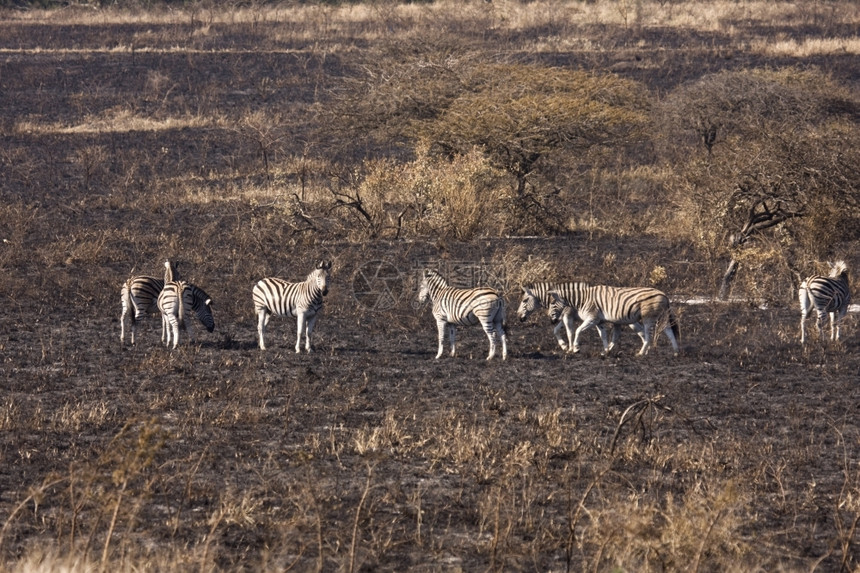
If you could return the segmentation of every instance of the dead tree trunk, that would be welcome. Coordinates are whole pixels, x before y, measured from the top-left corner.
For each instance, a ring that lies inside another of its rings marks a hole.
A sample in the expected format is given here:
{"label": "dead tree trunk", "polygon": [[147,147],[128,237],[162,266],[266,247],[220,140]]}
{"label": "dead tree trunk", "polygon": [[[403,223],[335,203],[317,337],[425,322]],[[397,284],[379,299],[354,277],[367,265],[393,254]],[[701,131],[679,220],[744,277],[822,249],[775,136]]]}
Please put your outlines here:
{"label": "dead tree trunk", "polygon": [[[730,236],[730,245],[733,250],[743,245],[763,231],[784,222],[789,219],[804,216],[803,211],[789,210],[781,201],[777,201],[775,206],[770,206],[765,198],[754,201],[749,210],[746,222],[740,233]],[[736,258],[732,257],[722,279],[719,294],[719,299],[724,300],[728,297],[732,283],[739,269],[739,263]]]}

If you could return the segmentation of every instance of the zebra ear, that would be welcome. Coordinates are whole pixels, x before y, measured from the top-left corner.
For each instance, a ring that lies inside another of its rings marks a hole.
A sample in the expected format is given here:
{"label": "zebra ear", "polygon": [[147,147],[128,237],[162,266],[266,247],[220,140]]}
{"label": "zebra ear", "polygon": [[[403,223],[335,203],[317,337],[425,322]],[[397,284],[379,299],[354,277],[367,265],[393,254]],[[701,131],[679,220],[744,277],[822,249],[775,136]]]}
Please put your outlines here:
{"label": "zebra ear", "polygon": [[212,299],[206,299],[205,304],[206,306],[210,306],[212,301],[210,300]]}
{"label": "zebra ear", "polygon": [[330,269],[332,265],[331,261],[326,261],[322,260],[321,262],[320,260],[317,266],[318,269],[328,270]]}

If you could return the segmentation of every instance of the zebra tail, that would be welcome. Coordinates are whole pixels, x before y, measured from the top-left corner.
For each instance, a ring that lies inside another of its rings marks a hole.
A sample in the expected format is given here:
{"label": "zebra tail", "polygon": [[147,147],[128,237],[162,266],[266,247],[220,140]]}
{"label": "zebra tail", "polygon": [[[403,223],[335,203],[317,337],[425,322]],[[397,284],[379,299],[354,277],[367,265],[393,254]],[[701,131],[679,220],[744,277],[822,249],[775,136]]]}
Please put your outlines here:
{"label": "zebra tail", "polygon": [[504,299],[500,299],[501,301],[502,325],[502,329],[505,336],[508,336],[509,332],[507,320],[506,315],[506,309],[507,305]]}

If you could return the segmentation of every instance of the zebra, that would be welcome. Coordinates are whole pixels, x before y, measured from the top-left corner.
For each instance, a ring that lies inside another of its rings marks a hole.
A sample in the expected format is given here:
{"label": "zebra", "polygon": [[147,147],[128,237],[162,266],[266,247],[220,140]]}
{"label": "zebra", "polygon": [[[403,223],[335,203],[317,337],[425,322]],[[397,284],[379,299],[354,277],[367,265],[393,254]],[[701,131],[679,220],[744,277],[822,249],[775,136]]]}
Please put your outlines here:
{"label": "zebra", "polygon": [[842,320],[847,312],[851,299],[849,289],[848,269],[844,261],[839,261],[834,264],[828,263],[831,269],[830,275],[826,277],[816,275],[810,276],[801,283],[798,293],[801,311],[801,345],[806,343],[806,332],[805,323],[808,316],[814,307],[817,314],[816,326],[820,336],[827,314],[830,314],[831,330],[831,340],[839,340]]}
{"label": "zebra", "polygon": [[606,331],[599,327],[605,323],[629,324],[639,335],[644,344],[637,355],[643,356],[648,353],[656,336],[656,328],[659,322],[669,319],[663,330],[672,344],[675,356],[679,355],[679,329],[677,320],[670,306],[669,300],[665,293],[653,288],[645,287],[622,288],[606,286],[591,286],[582,290],[578,299],[567,298],[564,293],[549,291],[553,300],[547,312],[554,323],[560,319],[568,307],[576,311],[583,322],[577,329],[569,351],[575,353],[579,351],[578,339],[581,333],[592,326],[597,327],[601,335],[605,354],[611,352],[616,344],[614,339],[611,344],[607,341]]}
{"label": "zebra", "polygon": [[210,306],[211,298],[200,288],[184,281],[167,281],[157,298],[157,306],[162,316],[162,341],[169,347],[172,341],[174,350],[177,346],[179,339],[179,328],[185,328],[191,340],[195,340],[190,313],[193,311],[209,332],[213,332],[215,325]]}
{"label": "zebra", "polygon": [[[567,300],[580,300],[581,294],[590,285],[580,282],[562,282],[558,283],[546,282],[539,282],[526,286],[521,286],[523,296],[517,312],[521,322],[525,321],[529,315],[540,308],[548,308],[553,300],[549,292],[555,291],[563,294]],[[553,333],[562,350],[566,350],[572,346],[574,328],[573,320],[579,316],[573,307],[566,307],[555,327]],[[613,344],[617,343],[620,327],[616,324],[612,324],[613,332]],[[604,325],[596,325],[603,339]],[[561,330],[564,326],[567,334],[567,341],[562,337]],[[631,328],[636,328],[631,324]]]}
{"label": "zebra", "polygon": [[136,323],[147,315],[158,312],[157,299],[166,282],[180,279],[176,263],[169,260],[164,262],[165,270],[164,280],[150,276],[135,276],[126,280],[121,289],[121,298],[122,312],[120,320],[121,324],[121,344],[125,339],[126,316],[130,316],[130,341],[133,346],[135,342]]}
{"label": "zebra", "polygon": [[297,339],[295,347],[296,353],[300,353],[302,335],[305,334],[305,348],[308,353],[312,352],[311,337],[314,326],[323,306],[323,297],[328,294],[329,271],[333,265],[330,261],[320,261],[304,282],[292,283],[273,277],[261,279],[253,288],[253,301],[258,323],[259,348],[266,350],[264,338],[265,330],[271,315],[297,317]]}
{"label": "zebra", "polygon": [[507,359],[507,327],[505,317],[506,308],[505,301],[496,290],[488,287],[480,287],[465,289],[449,287],[447,281],[435,271],[425,268],[418,298],[419,302],[426,303],[428,299],[433,301],[432,311],[437,324],[438,332],[438,351],[435,359],[440,358],[443,352],[445,330],[448,330],[451,349],[450,355],[455,357],[456,326],[480,324],[488,337],[490,348],[487,360],[493,359],[496,352],[496,334],[501,338],[503,360]]}

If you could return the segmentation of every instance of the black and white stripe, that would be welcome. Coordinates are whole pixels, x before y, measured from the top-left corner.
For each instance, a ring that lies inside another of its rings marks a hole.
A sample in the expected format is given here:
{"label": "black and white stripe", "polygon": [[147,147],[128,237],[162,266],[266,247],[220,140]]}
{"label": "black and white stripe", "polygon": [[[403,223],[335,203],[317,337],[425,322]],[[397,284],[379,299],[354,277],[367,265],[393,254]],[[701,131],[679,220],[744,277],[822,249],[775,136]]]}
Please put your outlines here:
{"label": "black and white stripe", "polygon": [[831,321],[831,340],[839,340],[842,320],[847,312],[848,307],[851,301],[849,280],[847,267],[844,261],[839,261],[834,264],[828,263],[831,268],[831,274],[827,277],[815,275],[806,278],[801,284],[798,292],[802,316],[801,321],[801,344],[806,343],[806,335],[805,322],[810,312],[814,309],[817,314],[816,326],[820,336],[828,313]]}
{"label": "black and white stripe", "polygon": [[675,356],[679,353],[679,331],[678,324],[666,294],[654,288],[644,287],[623,288],[604,286],[591,286],[577,290],[575,298],[562,292],[549,291],[553,300],[547,312],[554,323],[572,308],[583,321],[576,331],[569,350],[575,353],[579,351],[579,337],[582,332],[593,326],[598,327],[606,354],[611,352],[616,344],[615,335],[611,344],[608,340],[607,333],[601,326],[607,323],[630,325],[639,335],[643,342],[639,355],[647,354],[654,341],[658,324],[663,327],[663,331],[671,342]]}
{"label": "black and white stripe", "polygon": [[265,330],[271,315],[297,317],[297,338],[295,352],[300,353],[302,335],[305,334],[305,347],[307,352],[312,352],[311,337],[314,326],[323,306],[323,298],[328,292],[328,273],[332,265],[330,261],[320,261],[313,272],[309,274],[304,282],[292,283],[279,278],[264,278],[253,287],[253,298],[255,313],[258,319],[258,329],[259,347],[265,351]]}
{"label": "black and white stripe", "polygon": [[166,281],[180,280],[176,264],[168,260],[164,262],[165,270],[165,279],[161,279],[150,276],[136,276],[129,279],[124,283],[121,289],[121,302],[122,306],[121,323],[121,342],[125,341],[126,317],[130,317],[130,344],[135,345],[136,323],[147,315],[158,312],[157,299]]}
{"label": "black and white stripe", "polygon": [[[562,295],[566,300],[577,301],[581,300],[582,294],[590,286],[586,283],[580,282],[537,282],[532,284],[521,287],[523,296],[518,310],[518,315],[521,321],[525,321],[533,312],[541,308],[549,308],[553,300],[549,292],[554,291]],[[553,333],[560,347],[564,350],[572,347],[574,334],[574,320],[579,317],[573,307],[566,307],[555,327]],[[613,345],[617,343],[620,327],[616,324],[610,324],[613,330]],[[601,339],[605,338],[603,330],[606,326],[602,324],[596,326],[601,335]],[[561,334],[562,327],[566,330],[567,340]]]}
{"label": "black and white stripe", "polygon": [[456,325],[474,325],[480,323],[489,339],[490,348],[487,360],[494,357],[496,350],[496,334],[501,338],[503,361],[507,356],[506,328],[505,317],[506,308],[504,300],[495,289],[487,287],[480,287],[465,289],[449,287],[447,281],[434,270],[424,270],[419,296],[419,301],[423,303],[429,299],[433,302],[432,311],[438,328],[438,346],[437,359],[442,356],[445,331],[449,332],[451,356],[455,356]]}
{"label": "black and white stripe", "polygon": [[165,283],[157,299],[157,306],[162,316],[162,341],[168,346],[173,343],[172,349],[177,347],[179,339],[179,328],[185,328],[190,338],[194,342],[193,320],[192,311],[209,332],[213,331],[215,327],[214,319],[210,308],[211,298],[200,288],[184,281],[170,281]]}

